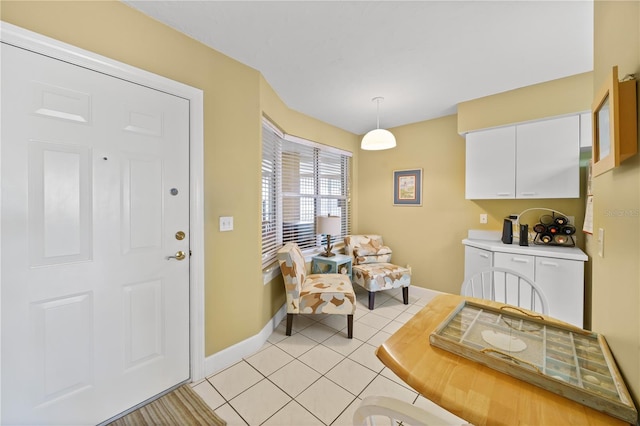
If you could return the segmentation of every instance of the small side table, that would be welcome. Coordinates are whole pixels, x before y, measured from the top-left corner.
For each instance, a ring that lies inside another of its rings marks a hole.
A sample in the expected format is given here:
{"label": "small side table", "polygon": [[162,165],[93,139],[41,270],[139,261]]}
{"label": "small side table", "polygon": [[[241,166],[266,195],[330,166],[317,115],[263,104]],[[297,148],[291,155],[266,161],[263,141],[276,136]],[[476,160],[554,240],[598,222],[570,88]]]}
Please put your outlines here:
{"label": "small side table", "polygon": [[348,275],[351,280],[352,276],[352,260],[351,256],[345,255],[337,254],[331,257],[326,257],[319,255],[312,257],[312,265],[311,272],[315,274],[330,273],[339,273]]}

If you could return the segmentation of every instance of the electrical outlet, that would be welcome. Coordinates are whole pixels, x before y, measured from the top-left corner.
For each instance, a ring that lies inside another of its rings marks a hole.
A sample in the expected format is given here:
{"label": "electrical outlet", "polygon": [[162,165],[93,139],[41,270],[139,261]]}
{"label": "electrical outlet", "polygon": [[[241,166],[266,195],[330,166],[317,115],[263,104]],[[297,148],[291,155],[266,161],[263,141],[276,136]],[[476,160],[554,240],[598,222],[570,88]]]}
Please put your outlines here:
{"label": "electrical outlet", "polygon": [[480,214],[480,223],[483,224],[487,224],[488,222],[488,215],[486,214]]}
{"label": "electrical outlet", "polygon": [[228,231],[232,231],[233,229],[233,216],[229,216],[227,217],[220,217],[219,220],[219,230],[222,232]]}

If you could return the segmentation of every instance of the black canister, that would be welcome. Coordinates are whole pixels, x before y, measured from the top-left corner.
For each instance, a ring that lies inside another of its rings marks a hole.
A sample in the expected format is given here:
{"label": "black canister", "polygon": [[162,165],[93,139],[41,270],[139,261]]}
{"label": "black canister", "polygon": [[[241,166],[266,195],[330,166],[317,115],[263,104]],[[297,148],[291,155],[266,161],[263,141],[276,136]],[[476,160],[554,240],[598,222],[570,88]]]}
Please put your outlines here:
{"label": "black canister", "polygon": [[508,218],[505,218],[503,224],[502,238],[502,242],[505,244],[512,244],[513,240],[513,225],[512,221]]}
{"label": "black canister", "polygon": [[528,224],[522,224],[520,225],[519,236],[519,245],[522,246],[528,246]]}

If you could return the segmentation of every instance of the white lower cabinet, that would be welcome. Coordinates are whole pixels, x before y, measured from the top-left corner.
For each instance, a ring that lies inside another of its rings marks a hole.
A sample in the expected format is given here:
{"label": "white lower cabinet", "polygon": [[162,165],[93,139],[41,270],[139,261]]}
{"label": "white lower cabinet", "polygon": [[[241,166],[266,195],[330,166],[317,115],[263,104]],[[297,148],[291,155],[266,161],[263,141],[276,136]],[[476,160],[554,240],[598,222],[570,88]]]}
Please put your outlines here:
{"label": "white lower cabinet", "polygon": [[493,266],[493,253],[492,251],[469,246],[465,246],[465,275],[464,273],[465,280],[474,275],[482,270]]}
{"label": "white lower cabinet", "polygon": [[584,304],[584,263],[580,261],[576,261],[543,257],[536,257],[535,273],[535,277],[534,281],[541,287],[548,300],[550,313],[554,316],[564,321],[578,326],[583,328]]}
{"label": "white lower cabinet", "polygon": [[[573,247],[572,256],[567,257],[580,258],[584,260],[577,260],[556,257],[554,252],[544,251],[540,255],[527,253],[536,252],[537,247],[505,246],[499,242],[494,245],[488,243],[486,249],[475,247],[465,244],[465,279],[482,269],[492,266],[511,269],[532,280],[542,289],[548,302],[549,316],[556,318],[579,327],[583,329],[584,303],[584,262],[587,256],[578,249]],[[505,252],[506,247],[514,251]]]}

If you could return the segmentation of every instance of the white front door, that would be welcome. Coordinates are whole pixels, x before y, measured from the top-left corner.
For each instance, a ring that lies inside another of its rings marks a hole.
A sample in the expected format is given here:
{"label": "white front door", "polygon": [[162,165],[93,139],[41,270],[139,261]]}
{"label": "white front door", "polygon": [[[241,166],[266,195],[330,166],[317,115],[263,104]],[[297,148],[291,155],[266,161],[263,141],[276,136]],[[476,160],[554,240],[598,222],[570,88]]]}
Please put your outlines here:
{"label": "white front door", "polygon": [[107,419],[189,378],[189,104],[184,99],[4,44],[2,48],[1,218],[2,328],[2,424],[95,424]]}

